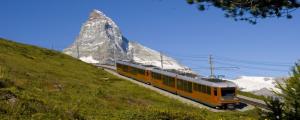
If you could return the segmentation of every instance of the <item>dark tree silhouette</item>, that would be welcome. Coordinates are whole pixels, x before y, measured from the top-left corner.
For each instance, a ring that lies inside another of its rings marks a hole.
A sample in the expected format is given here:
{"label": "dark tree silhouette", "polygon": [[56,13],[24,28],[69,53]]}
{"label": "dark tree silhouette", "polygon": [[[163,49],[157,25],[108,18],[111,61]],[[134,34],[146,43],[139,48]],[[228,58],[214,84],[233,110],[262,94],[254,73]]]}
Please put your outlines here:
{"label": "dark tree silhouette", "polygon": [[273,17],[285,17],[289,19],[293,18],[292,17],[291,13],[295,10],[300,7],[300,0],[185,0],[190,4],[195,4],[197,5],[199,10],[202,11],[206,10],[211,6],[213,6],[221,9],[226,12],[225,13],[225,17],[229,18],[233,18],[236,21],[240,20],[242,21],[246,21],[252,24],[256,24],[257,19],[261,19]]}

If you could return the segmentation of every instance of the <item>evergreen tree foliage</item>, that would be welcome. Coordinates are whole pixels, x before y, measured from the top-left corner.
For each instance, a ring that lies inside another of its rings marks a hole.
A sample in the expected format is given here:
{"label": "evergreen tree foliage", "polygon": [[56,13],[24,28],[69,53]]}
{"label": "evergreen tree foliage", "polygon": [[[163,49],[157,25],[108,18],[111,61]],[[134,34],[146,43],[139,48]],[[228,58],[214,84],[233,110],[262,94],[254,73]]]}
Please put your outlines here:
{"label": "evergreen tree foliage", "polygon": [[278,83],[278,88],[282,91],[280,92],[276,92],[280,99],[269,99],[265,101],[268,107],[271,111],[269,112],[264,112],[264,115],[266,115],[261,117],[266,118],[273,120],[277,119],[279,120],[283,119],[290,120],[300,120],[300,67],[299,63],[297,64],[296,64],[292,71],[292,76],[287,80],[286,80],[284,85]]}
{"label": "evergreen tree foliage", "polygon": [[275,17],[285,17],[289,19],[293,18],[292,17],[291,13],[295,10],[300,7],[300,0],[185,0],[190,4],[195,4],[197,5],[199,10],[202,11],[206,10],[211,6],[213,6],[221,9],[226,12],[225,13],[225,17],[232,18],[236,21],[240,20],[242,21],[246,21],[252,24],[256,24],[256,20],[259,18],[264,19],[264,18]]}
{"label": "evergreen tree foliage", "polygon": [[266,119],[275,120],[279,120],[283,119],[283,117],[284,109],[283,111],[284,103],[281,101],[279,100],[281,99],[275,98],[270,97],[266,99],[265,102],[267,106],[271,111],[271,112],[260,111],[261,115],[262,113],[262,118]]}

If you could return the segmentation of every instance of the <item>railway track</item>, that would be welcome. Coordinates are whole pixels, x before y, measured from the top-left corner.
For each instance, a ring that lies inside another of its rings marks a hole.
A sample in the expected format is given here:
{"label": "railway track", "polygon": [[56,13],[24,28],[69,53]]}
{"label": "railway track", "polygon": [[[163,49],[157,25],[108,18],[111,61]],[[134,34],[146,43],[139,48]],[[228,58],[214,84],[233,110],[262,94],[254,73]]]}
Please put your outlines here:
{"label": "railway track", "polygon": [[263,108],[261,109],[269,110],[269,109],[263,100],[256,99],[240,95],[237,95],[237,96],[240,100],[241,102],[247,104],[252,105],[256,107]]}
{"label": "railway track", "polygon": [[[268,110],[268,108],[264,101],[262,100],[252,98],[240,95],[238,95],[236,96],[240,99],[241,103],[245,104],[250,107],[247,107],[243,109],[237,110],[239,111],[243,111],[248,110],[255,107],[261,108],[267,110]],[[116,67],[108,65],[104,65],[94,64],[96,66],[103,69],[108,70],[115,73],[116,74],[117,74],[116,71]],[[205,106],[204,108],[206,108],[212,111],[217,112],[221,112],[224,110],[219,110]],[[202,108],[203,108],[204,105],[199,106]],[[144,83],[140,83],[138,84],[142,84]],[[195,106],[195,103],[191,103],[194,104]],[[124,75],[123,77],[125,78]],[[138,83],[137,80],[136,82]],[[121,76],[120,74],[119,76]],[[157,91],[156,89],[155,91]],[[181,99],[180,101],[182,101]]]}

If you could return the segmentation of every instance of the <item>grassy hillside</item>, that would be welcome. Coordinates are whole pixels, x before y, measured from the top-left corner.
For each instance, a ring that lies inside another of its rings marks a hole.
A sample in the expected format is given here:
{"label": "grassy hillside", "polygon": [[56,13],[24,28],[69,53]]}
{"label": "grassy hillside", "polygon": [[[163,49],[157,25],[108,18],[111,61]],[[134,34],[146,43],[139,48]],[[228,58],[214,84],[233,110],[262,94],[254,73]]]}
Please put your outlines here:
{"label": "grassy hillside", "polygon": [[265,100],[267,98],[265,96],[261,95],[256,95],[250,92],[248,92],[238,91],[238,94],[241,95],[246,96],[252,98],[261,100]]}
{"label": "grassy hillside", "polygon": [[0,39],[0,118],[3,119],[184,119],[188,120],[193,119],[217,119],[221,118],[226,119],[256,119],[257,114],[254,110],[245,112],[237,112],[213,113],[206,110],[193,107],[186,105],[163,96],[150,90],[146,89],[122,79],[116,77],[91,65],[82,62],[59,52],[49,50],[42,48],[17,43]]}

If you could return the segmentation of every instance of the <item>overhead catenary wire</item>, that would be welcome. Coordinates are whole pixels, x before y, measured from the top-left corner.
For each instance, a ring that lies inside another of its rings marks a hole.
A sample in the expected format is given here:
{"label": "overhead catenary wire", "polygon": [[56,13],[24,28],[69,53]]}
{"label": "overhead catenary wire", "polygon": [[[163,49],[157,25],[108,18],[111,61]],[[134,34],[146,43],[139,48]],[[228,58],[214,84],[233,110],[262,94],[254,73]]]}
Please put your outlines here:
{"label": "overhead catenary wire", "polygon": [[[264,76],[283,76],[289,73],[289,67],[286,67],[286,69],[282,68],[280,69],[276,68],[276,65],[273,69],[272,66],[263,66],[259,65],[247,64],[243,63],[242,65],[237,63],[228,63],[228,62],[217,59],[214,60],[216,68],[214,68],[215,72],[215,75],[218,79],[219,75],[226,75],[226,78],[235,78],[237,73],[240,75],[245,75]],[[184,64],[180,64],[183,65],[187,65],[188,68],[193,71],[203,76],[204,75],[209,77],[210,76],[209,72],[210,68],[207,62],[208,57],[206,57],[206,60],[199,60],[199,61],[187,59],[182,59],[182,61],[185,61]],[[174,59],[172,59],[172,56],[169,56],[165,55],[164,58],[163,63],[164,61],[164,65],[166,65],[172,61],[174,61]],[[158,58],[156,58],[157,61],[161,60]],[[223,62],[222,64],[219,62]]]}
{"label": "overhead catenary wire", "polygon": [[238,67],[242,69],[246,69],[244,68],[249,69],[263,70],[266,71],[276,71],[285,72],[289,70],[277,69],[263,67],[251,66],[245,65],[235,64],[223,62],[217,61],[214,62],[220,64],[235,66]]}
{"label": "overhead catenary wire", "polygon": [[163,63],[164,65],[163,59],[163,55],[161,51],[160,54],[161,67],[163,70]]}
{"label": "overhead catenary wire", "polygon": [[[213,69],[218,70],[222,70],[226,71],[227,70],[231,70],[244,71],[245,69],[252,70],[266,71],[283,72],[288,72],[290,67],[292,66],[292,63],[268,61],[257,61],[245,60],[227,57],[219,56],[214,56],[215,67],[216,66],[222,66],[223,67],[216,67]],[[193,70],[197,70],[201,69],[203,70],[210,69],[210,67],[197,67],[199,62],[202,65],[207,65],[207,60],[209,57],[209,55],[183,55],[171,53],[167,53],[170,55],[163,55],[163,59],[162,63],[165,64],[165,62],[175,61],[174,60],[169,58],[169,57],[174,58],[181,61],[180,64],[183,60],[185,64],[189,65],[194,64],[190,68]],[[161,58],[157,60],[161,62]],[[171,55],[173,56],[168,56]],[[226,65],[224,66],[221,65]]]}
{"label": "overhead catenary wire", "polygon": [[218,56],[216,57],[219,61],[220,60],[228,62],[236,63],[247,64],[256,65],[267,66],[271,66],[286,67],[290,67],[291,65],[291,63],[281,62],[276,62],[272,61],[274,62],[268,61],[252,61],[246,60],[236,59],[225,57]]}
{"label": "overhead catenary wire", "polygon": [[[278,68],[276,69],[268,67],[259,67],[255,66],[243,65],[231,63],[222,62],[218,61],[215,61],[215,62],[218,66],[219,64],[222,65],[228,65],[230,66],[222,67],[216,67],[213,69],[218,70],[236,70],[249,69],[253,69],[263,71],[270,71],[285,72],[289,71],[288,69],[284,70],[285,69],[278,69]],[[208,67],[190,67],[193,69],[206,69],[208,70],[212,68]],[[166,61],[173,61],[171,60],[163,60]],[[198,61],[196,60],[191,60],[194,61]],[[181,60],[184,61],[186,60]],[[193,65],[196,66],[198,65]]]}
{"label": "overhead catenary wire", "polygon": [[[236,63],[250,64],[266,66],[275,66],[290,67],[292,63],[282,62],[266,61],[254,61],[238,59],[234,58],[226,57],[222,56],[214,55],[214,58],[218,59],[218,60],[231,62]],[[201,60],[207,60],[207,59],[209,55],[203,55],[205,54],[197,55],[182,55],[170,53],[174,58],[178,58],[186,61]]]}
{"label": "overhead catenary wire", "polygon": [[[251,69],[271,71],[282,71],[286,72],[288,70],[283,70],[282,68],[285,67],[291,67],[292,65],[292,63],[277,62],[255,61],[251,61],[247,60],[235,59],[226,57],[216,56],[218,57],[214,57],[217,61],[218,64],[224,63],[224,61],[226,62],[225,64],[229,65],[234,68],[244,68]],[[205,62],[205,60],[201,59],[195,59],[185,58],[187,59],[182,59],[182,61],[192,61]],[[279,67],[282,69],[278,69]],[[276,69],[274,69],[275,67]],[[207,60],[207,57],[206,58]]]}
{"label": "overhead catenary wire", "polygon": [[170,55],[175,57],[176,58],[198,58],[207,59],[208,54],[187,54],[189,55],[186,54],[182,55],[184,54],[180,54],[171,52],[165,52],[164,50],[164,53],[166,53]]}

